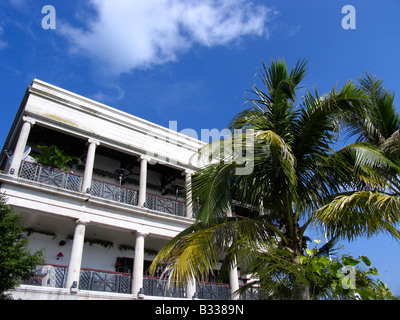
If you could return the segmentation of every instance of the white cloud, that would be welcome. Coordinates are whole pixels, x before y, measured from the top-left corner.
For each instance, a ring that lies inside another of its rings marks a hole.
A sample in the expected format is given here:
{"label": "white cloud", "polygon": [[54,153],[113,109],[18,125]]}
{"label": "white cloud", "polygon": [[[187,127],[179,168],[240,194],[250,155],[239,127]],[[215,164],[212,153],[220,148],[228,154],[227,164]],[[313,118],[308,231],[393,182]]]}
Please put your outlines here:
{"label": "white cloud", "polygon": [[257,6],[248,0],[112,0],[89,0],[96,12],[96,16],[89,15],[85,29],[74,27],[66,23],[60,23],[60,31],[70,42],[72,51],[76,53],[83,53],[94,59],[109,72],[115,75],[128,72],[136,68],[147,68],[170,61],[177,60],[179,55],[189,50],[195,43],[205,46],[225,45],[246,35],[267,35],[266,23],[273,12],[264,6]]}
{"label": "white cloud", "polygon": [[[5,41],[1,40],[1,38],[0,39],[0,51],[4,49],[8,46],[8,43]],[[4,31],[3,27],[0,24],[0,37],[3,35]]]}
{"label": "white cloud", "polygon": [[8,46],[8,43],[4,41],[0,40],[0,51],[4,49]]}
{"label": "white cloud", "polygon": [[9,0],[9,3],[14,7],[20,10],[21,10],[25,8],[26,8],[27,0]]}

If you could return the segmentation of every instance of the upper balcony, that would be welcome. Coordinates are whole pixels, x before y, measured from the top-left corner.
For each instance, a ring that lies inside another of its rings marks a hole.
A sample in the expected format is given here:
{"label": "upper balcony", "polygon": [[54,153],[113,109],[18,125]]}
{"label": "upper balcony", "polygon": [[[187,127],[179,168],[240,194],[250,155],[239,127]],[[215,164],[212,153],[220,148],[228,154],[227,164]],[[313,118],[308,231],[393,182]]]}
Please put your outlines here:
{"label": "upper balcony", "polygon": [[[54,168],[44,166],[36,162],[23,161],[20,169],[19,176],[21,178],[68,190],[79,192],[82,188],[83,178],[83,174],[78,174],[72,171],[69,172]],[[90,195],[104,199],[136,206],[138,205],[139,189],[132,186],[122,185],[122,180],[117,184],[94,178],[91,183],[91,187],[89,191]],[[180,185],[176,187],[176,195],[175,199],[153,193],[147,192],[145,206],[149,209],[177,216],[186,217],[186,207],[185,203],[182,199],[182,187]]]}
{"label": "upper balcony", "polygon": [[[23,99],[3,148],[0,158],[0,170],[12,178],[26,179],[48,185],[65,190],[89,195],[94,198],[117,202],[168,214],[175,217],[192,217],[192,210],[185,205],[187,203],[186,186],[190,181],[190,175],[199,168],[199,164],[192,163],[191,158],[204,143],[198,140],[87,98],[35,79],[28,88]],[[56,146],[61,150],[79,161],[69,165],[67,169],[27,158],[24,150],[30,150],[30,156],[40,153],[39,146]]]}
{"label": "upper balcony", "polygon": [[[68,132],[59,131],[36,124],[30,128],[24,150],[30,152],[25,152],[22,157],[17,174],[21,178],[66,190],[88,194],[92,196],[107,200],[145,208],[179,217],[192,217],[191,213],[186,210],[186,173],[184,168],[156,162],[152,159],[146,162],[145,171],[142,167],[143,158],[133,153],[124,152],[101,143],[95,144],[95,150],[91,152],[89,142]],[[4,166],[6,172],[11,170],[11,163],[16,152],[7,150],[5,154],[8,158]],[[43,151],[41,147],[55,146],[62,154],[47,154]],[[59,164],[59,168],[55,168],[53,164]],[[66,159],[74,159],[70,161],[62,161]],[[53,161],[59,156],[59,161]],[[141,199],[140,194],[141,189],[143,194]]]}

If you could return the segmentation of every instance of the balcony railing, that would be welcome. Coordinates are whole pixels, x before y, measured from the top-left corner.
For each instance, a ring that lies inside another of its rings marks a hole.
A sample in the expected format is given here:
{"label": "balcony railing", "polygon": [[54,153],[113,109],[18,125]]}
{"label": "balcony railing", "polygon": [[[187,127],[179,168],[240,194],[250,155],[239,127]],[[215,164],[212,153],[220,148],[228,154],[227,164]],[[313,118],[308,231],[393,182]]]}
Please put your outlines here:
{"label": "balcony railing", "polygon": [[38,182],[68,190],[76,191],[80,192],[83,179],[83,177],[73,173],[67,172],[27,161],[23,161],[21,165],[19,176],[22,178]]}
{"label": "balcony railing", "polygon": [[199,299],[216,300],[229,300],[231,299],[231,295],[230,288],[229,284],[218,283],[204,282],[198,282],[196,285],[196,292]]}
{"label": "balcony railing", "polygon": [[38,265],[31,278],[23,282],[23,284],[37,286],[50,287],[59,288],[63,288],[65,284],[67,272],[67,267],[58,265]]}
{"label": "balcony railing", "polygon": [[124,203],[132,205],[138,205],[138,192],[137,190],[109,183],[95,179],[92,179],[92,184],[90,190],[90,194],[101,198]]}
{"label": "balcony railing", "polygon": [[110,292],[130,294],[131,292],[131,288],[132,278],[131,274],[124,273],[110,272],[105,271],[82,268],[80,276],[79,289],[93,291]]}
{"label": "balcony railing", "polygon": [[172,285],[174,286],[168,286],[168,280],[164,278],[152,277],[148,276],[144,276],[143,283],[144,295],[155,296],[167,297],[186,298],[186,288],[183,286]]}
{"label": "balcony railing", "polygon": [[[131,294],[132,274],[82,268],[80,275],[79,289],[82,290]],[[64,288],[67,274],[68,267],[59,265],[39,265],[36,269],[32,277],[22,283],[26,285],[60,288]],[[183,286],[168,286],[168,280],[164,278],[144,276],[143,283],[144,294],[147,296],[152,296],[178,298],[186,298],[186,288]],[[198,299],[219,300],[230,300],[230,288],[228,284],[220,284],[204,282],[199,282],[196,287]],[[193,297],[187,297],[190,299]]]}
{"label": "balcony railing", "polygon": [[[48,167],[35,163],[22,161],[19,177],[68,190],[80,192],[82,187],[83,177],[77,174]],[[136,206],[138,205],[138,190],[118,185],[95,179],[92,179],[92,184],[90,190],[90,194],[97,197]],[[184,202],[167,198],[153,194],[147,192],[146,197],[146,204],[147,208],[157,211],[179,216],[186,216],[186,206]]]}
{"label": "balcony railing", "polygon": [[148,193],[146,195],[146,204],[147,208],[157,211],[179,216],[185,216],[186,214],[186,206],[184,202],[163,197]]}
{"label": "balcony railing", "polygon": [[240,295],[240,300],[265,300],[268,296],[267,294],[263,293],[259,287],[254,287],[246,290],[246,291],[244,294]]}
{"label": "balcony railing", "polygon": [[[124,293],[129,294],[131,291],[131,286],[132,278],[131,274],[111,272],[106,271],[83,268],[82,267],[80,275],[79,289],[83,290],[107,292]],[[67,274],[68,267],[59,265],[38,265],[33,276],[28,280],[27,280],[22,284],[46,287],[64,288]]]}

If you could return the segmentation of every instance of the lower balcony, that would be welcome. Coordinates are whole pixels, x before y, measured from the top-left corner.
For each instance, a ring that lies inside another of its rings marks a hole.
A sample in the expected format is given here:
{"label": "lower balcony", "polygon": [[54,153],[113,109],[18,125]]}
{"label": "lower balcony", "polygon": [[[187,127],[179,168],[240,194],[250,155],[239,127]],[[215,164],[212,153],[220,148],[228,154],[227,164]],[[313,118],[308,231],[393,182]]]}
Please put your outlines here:
{"label": "lower balcony", "polygon": [[[131,293],[132,275],[127,273],[112,272],[92,269],[82,268],[80,276],[79,290],[125,294],[128,300]],[[57,288],[64,288],[67,274],[68,267],[61,265],[39,265],[30,279],[22,283],[24,285],[40,287]],[[177,286],[169,287],[167,279],[156,277],[144,276],[143,283],[143,292],[145,299],[156,299],[161,297],[172,299],[176,298],[181,299],[187,298],[191,299],[194,297],[186,297],[186,290],[185,286]],[[198,282],[196,285],[196,293],[195,297],[198,299],[215,300],[230,300],[230,286],[226,284],[206,282]],[[247,294],[240,296],[242,300],[251,298],[253,299],[257,297]]]}

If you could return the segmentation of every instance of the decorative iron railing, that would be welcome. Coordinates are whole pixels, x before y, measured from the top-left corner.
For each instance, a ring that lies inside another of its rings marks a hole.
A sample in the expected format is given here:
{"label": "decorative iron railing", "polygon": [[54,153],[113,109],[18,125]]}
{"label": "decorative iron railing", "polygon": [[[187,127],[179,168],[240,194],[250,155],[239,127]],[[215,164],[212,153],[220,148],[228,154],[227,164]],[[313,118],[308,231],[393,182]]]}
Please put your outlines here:
{"label": "decorative iron railing", "polygon": [[19,177],[30,180],[65,189],[79,192],[81,189],[81,185],[83,180],[82,176],[75,174],[71,172],[67,172],[53,168],[26,161],[22,161]]}
{"label": "decorative iron railing", "polygon": [[[107,271],[82,268],[80,276],[79,289],[82,290],[131,294],[132,275],[127,273],[122,273]],[[39,265],[32,274],[31,278],[22,283],[26,285],[60,288],[64,288],[67,275],[68,267],[60,265]],[[143,279],[143,287],[145,296],[152,296],[176,298],[187,298],[191,299],[193,297],[186,297],[186,287],[174,285],[170,286],[166,278],[152,277],[145,275]],[[230,286],[228,284],[204,282],[198,282],[196,285],[196,295],[198,299],[215,300],[231,300]],[[240,300],[257,300],[265,298],[261,293],[260,289],[255,287],[247,290],[244,294],[240,295]]]}
{"label": "decorative iron railing", "polygon": [[66,277],[67,271],[67,267],[58,265],[38,265],[35,271],[33,271],[33,275],[27,280],[23,282],[23,284],[30,285],[48,287],[63,288],[65,284]]}
{"label": "decorative iron railing", "polygon": [[267,298],[267,294],[261,292],[263,291],[258,287],[251,287],[246,290],[245,293],[241,294],[240,296],[240,300],[263,300]]}
{"label": "decorative iron railing", "polygon": [[[130,294],[131,288],[132,276],[129,274],[83,268],[82,267],[80,275],[79,289],[82,290],[108,292],[123,293]],[[64,288],[68,269],[68,266],[52,265],[38,265],[31,278],[23,282],[23,284],[37,286],[47,287]]]}
{"label": "decorative iron railing", "polygon": [[[58,169],[47,167],[34,162],[22,161],[19,177],[68,190],[80,192],[82,187],[83,177],[75,173],[63,171]],[[90,194],[97,197],[131,205],[138,205],[138,190],[126,187],[95,179],[92,179],[92,184],[90,190]],[[146,199],[146,205],[149,209],[182,217],[186,216],[186,206],[184,202],[167,198],[153,194],[147,192]]]}
{"label": "decorative iron railing", "polygon": [[175,285],[169,286],[167,279],[163,278],[144,276],[143,281],[143,287],[145,295],[154,296],[170,297],[181,298],[186,298],[186,288],[183,286],[179,286]]}
{"label": "decorative iron railing", "polygon": [[198,282],[196,285],[196,291],[198,299],[217,300],[231,300],[231,293],[229,284],[218,283],[202,282]]}
{"label": "decorative iron railing", "polygon": [[[179,298],[188,298],[190,299],[194,297],[186,297],[186,287],[173,284],[171,285],[167,278],[160,278],[154,277],[144,276],[143,283],[144,295],[155,296],[172,297]],[[204,282],[198,282],[196,285],[196,296],[198,299],[217,300],[230,300],[231,298],[230,288],[229,284],[216,283]]]}
{"label": "decorative iron railing", "polygon": [[138,205],[138,192],[137,190],[113,184],[95,179],[92,179],[92,184],[90,190],[90,194],[101,198],[124,203],[132,205]]}
{"label": "decorative iron railing", "polygon": [[185,203],[177,200],[173,200],[168,198],[163,197],[148,193],[146,195],[146,204],[147,208],[157,211],[179,216],[185,216],[186,214],[186,207]]}
{"label": "decorative iron railing", "polygon": [[131,294],[131,288],[132,278],[131,274],[111,272],[82,268],[80,276],[79,289],[84,290],[94,291],[109,292]]}

